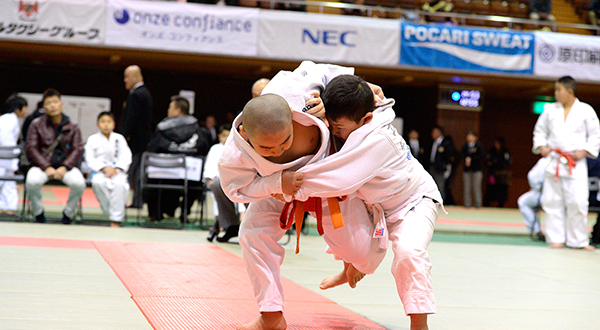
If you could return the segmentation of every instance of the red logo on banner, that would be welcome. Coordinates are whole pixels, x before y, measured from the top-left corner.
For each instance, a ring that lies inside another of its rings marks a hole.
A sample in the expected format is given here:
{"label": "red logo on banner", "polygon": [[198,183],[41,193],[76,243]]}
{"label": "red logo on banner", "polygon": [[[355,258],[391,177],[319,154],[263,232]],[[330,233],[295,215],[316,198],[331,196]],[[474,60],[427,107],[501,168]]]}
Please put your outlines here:
{"label": "red logo on banner", "polygon": [[30,2],[23,1],[19,1],[19,7],[18,11],[19,15],[22,19],[29,20],[35,19],[32,17],[38,14],[38,1]]}

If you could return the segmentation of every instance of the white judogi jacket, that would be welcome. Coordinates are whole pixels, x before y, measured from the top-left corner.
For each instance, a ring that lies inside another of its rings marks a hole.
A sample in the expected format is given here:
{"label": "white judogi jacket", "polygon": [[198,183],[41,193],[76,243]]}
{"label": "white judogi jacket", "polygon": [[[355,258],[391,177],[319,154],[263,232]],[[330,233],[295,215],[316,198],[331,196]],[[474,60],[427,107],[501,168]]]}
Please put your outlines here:
{"label": "white judogi jacket", "polygon": [[[386,228],[385,222],[393,222],[403,219],[412,207],[424,197],[428,197],[442,204],[442,198],[433,179],[411,154],[409,146],[391,124],[396,115],[392,107],[395,103],[393,99],[385,99],[380,107],[373,112],[373,119],[350,134],[343,146],[338,152],[317,163],[306,166],[300,170],[304,174],[302,186],[295,196],[296,199],[305,200],[310,196],[327,197],[350,195],[356,192],[365,203],[372,206],[375,220],[378,223],[376,229]],[[383,230],[381,247],[387,246],[387,230]]]}
{"label": "white judogi jacket", "polygon": [[[13,112],[0,116],[0,146],[7,147],[16,146],[20,131],[20,126],[19,121],[17,115]],[[14,171],[18,169],[18,160],[0,160],[0,174],[4,173],[5,170]]]}
{"label": "white judogi jacket", "polygon": [[[326,126],[319,118],[294,110],[292,120],[306,126],[313,125],[319,126],[322,144],[316,154],[304,156],[286,164],[276,164],[259,155],[255,150],[240,134],[236,128],[232,130],[225,144],[225,149],[219,161],[219,169],[221,184],[225,193],[233,202],[244,203],[270,198],[272,193],[282,193],[281,178],[281,171],[288,169],[295,170],[307,164],[323,158],[329,150],[329,132]],[[233,126],[238,128],[241,123],[242,119],[241,113],[234,121]]]}
{"label": "white judogi jacket", "polygon": [[281,71],[275,75],[263,90],[261,94],[275,94],[283,97],[294,111],[292,119],[305,126],[315,125],[319,127],[321,134],[321,147],[315,155],[308,155],[285,164],[275,164],[260,156],[249,143],[244,140],[237,130],[242,123],[241,113],[234,121],[232,131],[225,144],[225,149],[219,163],[219,168],[221,184],[225,193],[233,202],[242,203],[251,202],[271,197],[271,193],[282,193],[281,180],[281,171],[288,169],[295,170],[310,162],[323,158],[329,150],[329,130],[321,120],[302,112],[305,106],[306,101],[313,98],[310,93],[314,91],[321,93],[330,80],[342,74],[353,74],[354,69],[328,64],[316,64],[310,61],[304,61],[293,71]]}
{"label": "white judogi jacket", "polygon": [[217,143],[211,147],[207,155],[206,160],[204,165],[203,176],[201,177],[208,179],[214,179],[219,177],[218,167],[218,163],[223,153],[225,146],[221,143]]}
{"label": "white judogi jacket", "polygon": [[110,135],[108,139],[100,132],[99,132],[89,137],[85,146],[85,156],[86,162],[92,171],[98,172],[105,167],[114,167],[122,169],[126,173],[132,161],[132,154],[125,139],[121,134],[113,132]]}
{"label": "white judogi jacket", "polygon": [[[553,149],[557,148],[566,153],[571,153],[576,150],[584,150],[596,158],[598,155],[600,147],[600,128],[598,118],[594,110],[591,106],[576,99],[566,120],[564,118],[564,108],[562,104],[558,102],[546,106],[544,111],[537,120],[533,134],[533,154],[540,154],[540,146],[547,146]],[[577,178],[587,178],[587,163],[585,157],[577,162],[577,164],[572,170],[572,177]],[[548,156],[552,159],[546,170],[546,175],[555,175],[557,162],[559,162],[560,154],[553,152]],[[568,167],[563,165],[559,165],[559,177],[570,177]]]}
{"label": "white judogi jacket", "polygon": [[328,64],[316,64],[310,61],[303,61],[298,68],[293,71],[281,71],[274,76],[261,93],[261,95],[268,94],[275,94],[284,98],[292,109],[296,111],[302,111],[306,105],[306,101],[312,99],[311,92],[318,92],[320,96],[331,79],[343,74],[354,74],[354,68],[350,68]]}

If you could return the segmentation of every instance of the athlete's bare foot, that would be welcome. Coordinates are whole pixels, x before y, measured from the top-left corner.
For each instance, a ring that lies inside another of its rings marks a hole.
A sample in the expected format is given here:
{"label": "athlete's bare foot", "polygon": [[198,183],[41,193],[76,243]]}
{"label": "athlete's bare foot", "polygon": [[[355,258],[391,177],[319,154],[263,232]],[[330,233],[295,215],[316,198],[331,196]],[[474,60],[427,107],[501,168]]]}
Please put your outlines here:
{"label": "athlete's bare foot", "polygon": [[593,245],[589,245],[581,248],[584,250],[593,251],[596,249]]}
{"label": "athlete's bare foot", "polygon": [[547,247],[554,249],[558,249],[563,248],[566,246],[562,243],[554,243],[552,244],[551,244]]}
{"label": "athlete's bare foot", "polygon": [[260,317],[251,322],[244,325],[237,326],[235,330],[283,330],[287,329],[287,324],[283,315],[282,312],[262,312]]}
{"label": "athlete's bare foot", "polygon": [[345,269],[339,273],[332,276],[328,277],[323,280],[322,281],[320,285],[320,289],[324,290],[338,286],[348,282],[346,275]]}
{"label": "athlete's bare foot", "polygon": [[351,264],[350,265],[346,271],[346,276],[348,280],[348,282],[351,288],[355,288],[357,283],[364,278],[366,274],[363,273],[359,271]]}
{"label": "athlete's bare foot", "polygon": [[323,290],[331,288],[347,283],[353,288],[355,288],[357,283],[363,278],[364,278],[365,274],[359,271],[351,264],[344,262],[344,269],[339,273],[335,275],[325,278],[321,283],[319,287]]}

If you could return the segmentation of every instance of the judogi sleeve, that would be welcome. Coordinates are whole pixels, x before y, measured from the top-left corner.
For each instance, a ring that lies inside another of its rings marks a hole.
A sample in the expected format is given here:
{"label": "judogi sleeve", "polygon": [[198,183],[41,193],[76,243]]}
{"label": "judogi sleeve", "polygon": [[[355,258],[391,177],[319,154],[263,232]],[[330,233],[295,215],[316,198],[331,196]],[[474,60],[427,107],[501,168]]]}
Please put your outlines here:
{"label": "judogi sleeve", "polygon": [[587,143],[583,149],[595,158],[597,158],[599,153],[600,145],[600,129],[599,120],[593,108],[589,107],[588,110],[589,114],[585,120],[585,124],[587,133]]}
{"label": "judogi sleeve", "polygon": [[377,175],[386,175],[387,170],[391,172],[393,156],[398,157],[396,146],[385,139],[370,139],[365,141],[357,141],[352,145],[347,145],[348,141],[342,150],[316,163],[306,165],[298,171],[303,173],[303,184],[294,197],[299,200],[306,200],[309,196],[320,197],[333,197],[354,194],[358,189]]}
{"label": "judogi sleeve", "polygon": [[256,170],[257,166],[249,156],[245,155],[236,148],[229,148],[226,143],[226,147],[219,161],[219,173],[222,189],[231,201],[238,203],[246,203],[260,200],[270,198],[272,193],[282,193],[281,184],[281,172],[276,172],[268,176],[259,176]]}
{"label": "judogi sleeve", "polygon": [[539,148],[542,146],[547,146],[550,132],[550,127],[549,117],[550,107],[547,105],[545,110],[539,117],[535,125],[533,135],[533,143],[532,152],[535,154],[540,154],[541,152]]}
{"label": "judogi sleeve", "polygon": [[103,159],[103,155],[96,155],[95,149],[99,148],[99,142],[97,138],[97,133],[89,137],[84,147],[85,151],[85,160],[90,169],[95,172],[99,172],[103,167],[107,166]]}
{"label": "judogi sleeve", "polygon": [[214,144],[210,149],[207,155],[206,160],[204,166],[203,178],[210,179],[214,179],[219,176],[218,167],[218,163],[219,159],[222,154],[222,150],[223,146],[219,144]]}

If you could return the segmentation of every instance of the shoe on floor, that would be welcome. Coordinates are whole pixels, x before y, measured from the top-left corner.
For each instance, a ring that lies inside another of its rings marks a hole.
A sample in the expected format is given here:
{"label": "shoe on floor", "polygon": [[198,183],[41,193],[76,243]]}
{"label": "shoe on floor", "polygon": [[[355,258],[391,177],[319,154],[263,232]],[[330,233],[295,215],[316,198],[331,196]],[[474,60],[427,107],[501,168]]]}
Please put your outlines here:
{"label": "shoe on floor", "polygon": [[214,239],[217,235],[217,233],[212,231],[208,233],[207,239],[209,242],[213,242]]}
{"label": "shoe on floor", "polygon": [[64,224],[71,224],[73,221],[74,220],[65,215],[64,211],[63,213],[63,216],[61,222]]}
{"label": "shoe on floor", "polygon": [[218,237],[215,239],[219,242],[228,242],[230,238],[237,237],[239,232],[239,225],[233,225],[229,227],[228,227],[226,231],[224,236],[220,237]]}
{"label": "shoe on floor", "polygon": [[46,222],[46,218],[43,212],[39,215],[35,216],[36,222],[39,223],[44,223]]}

